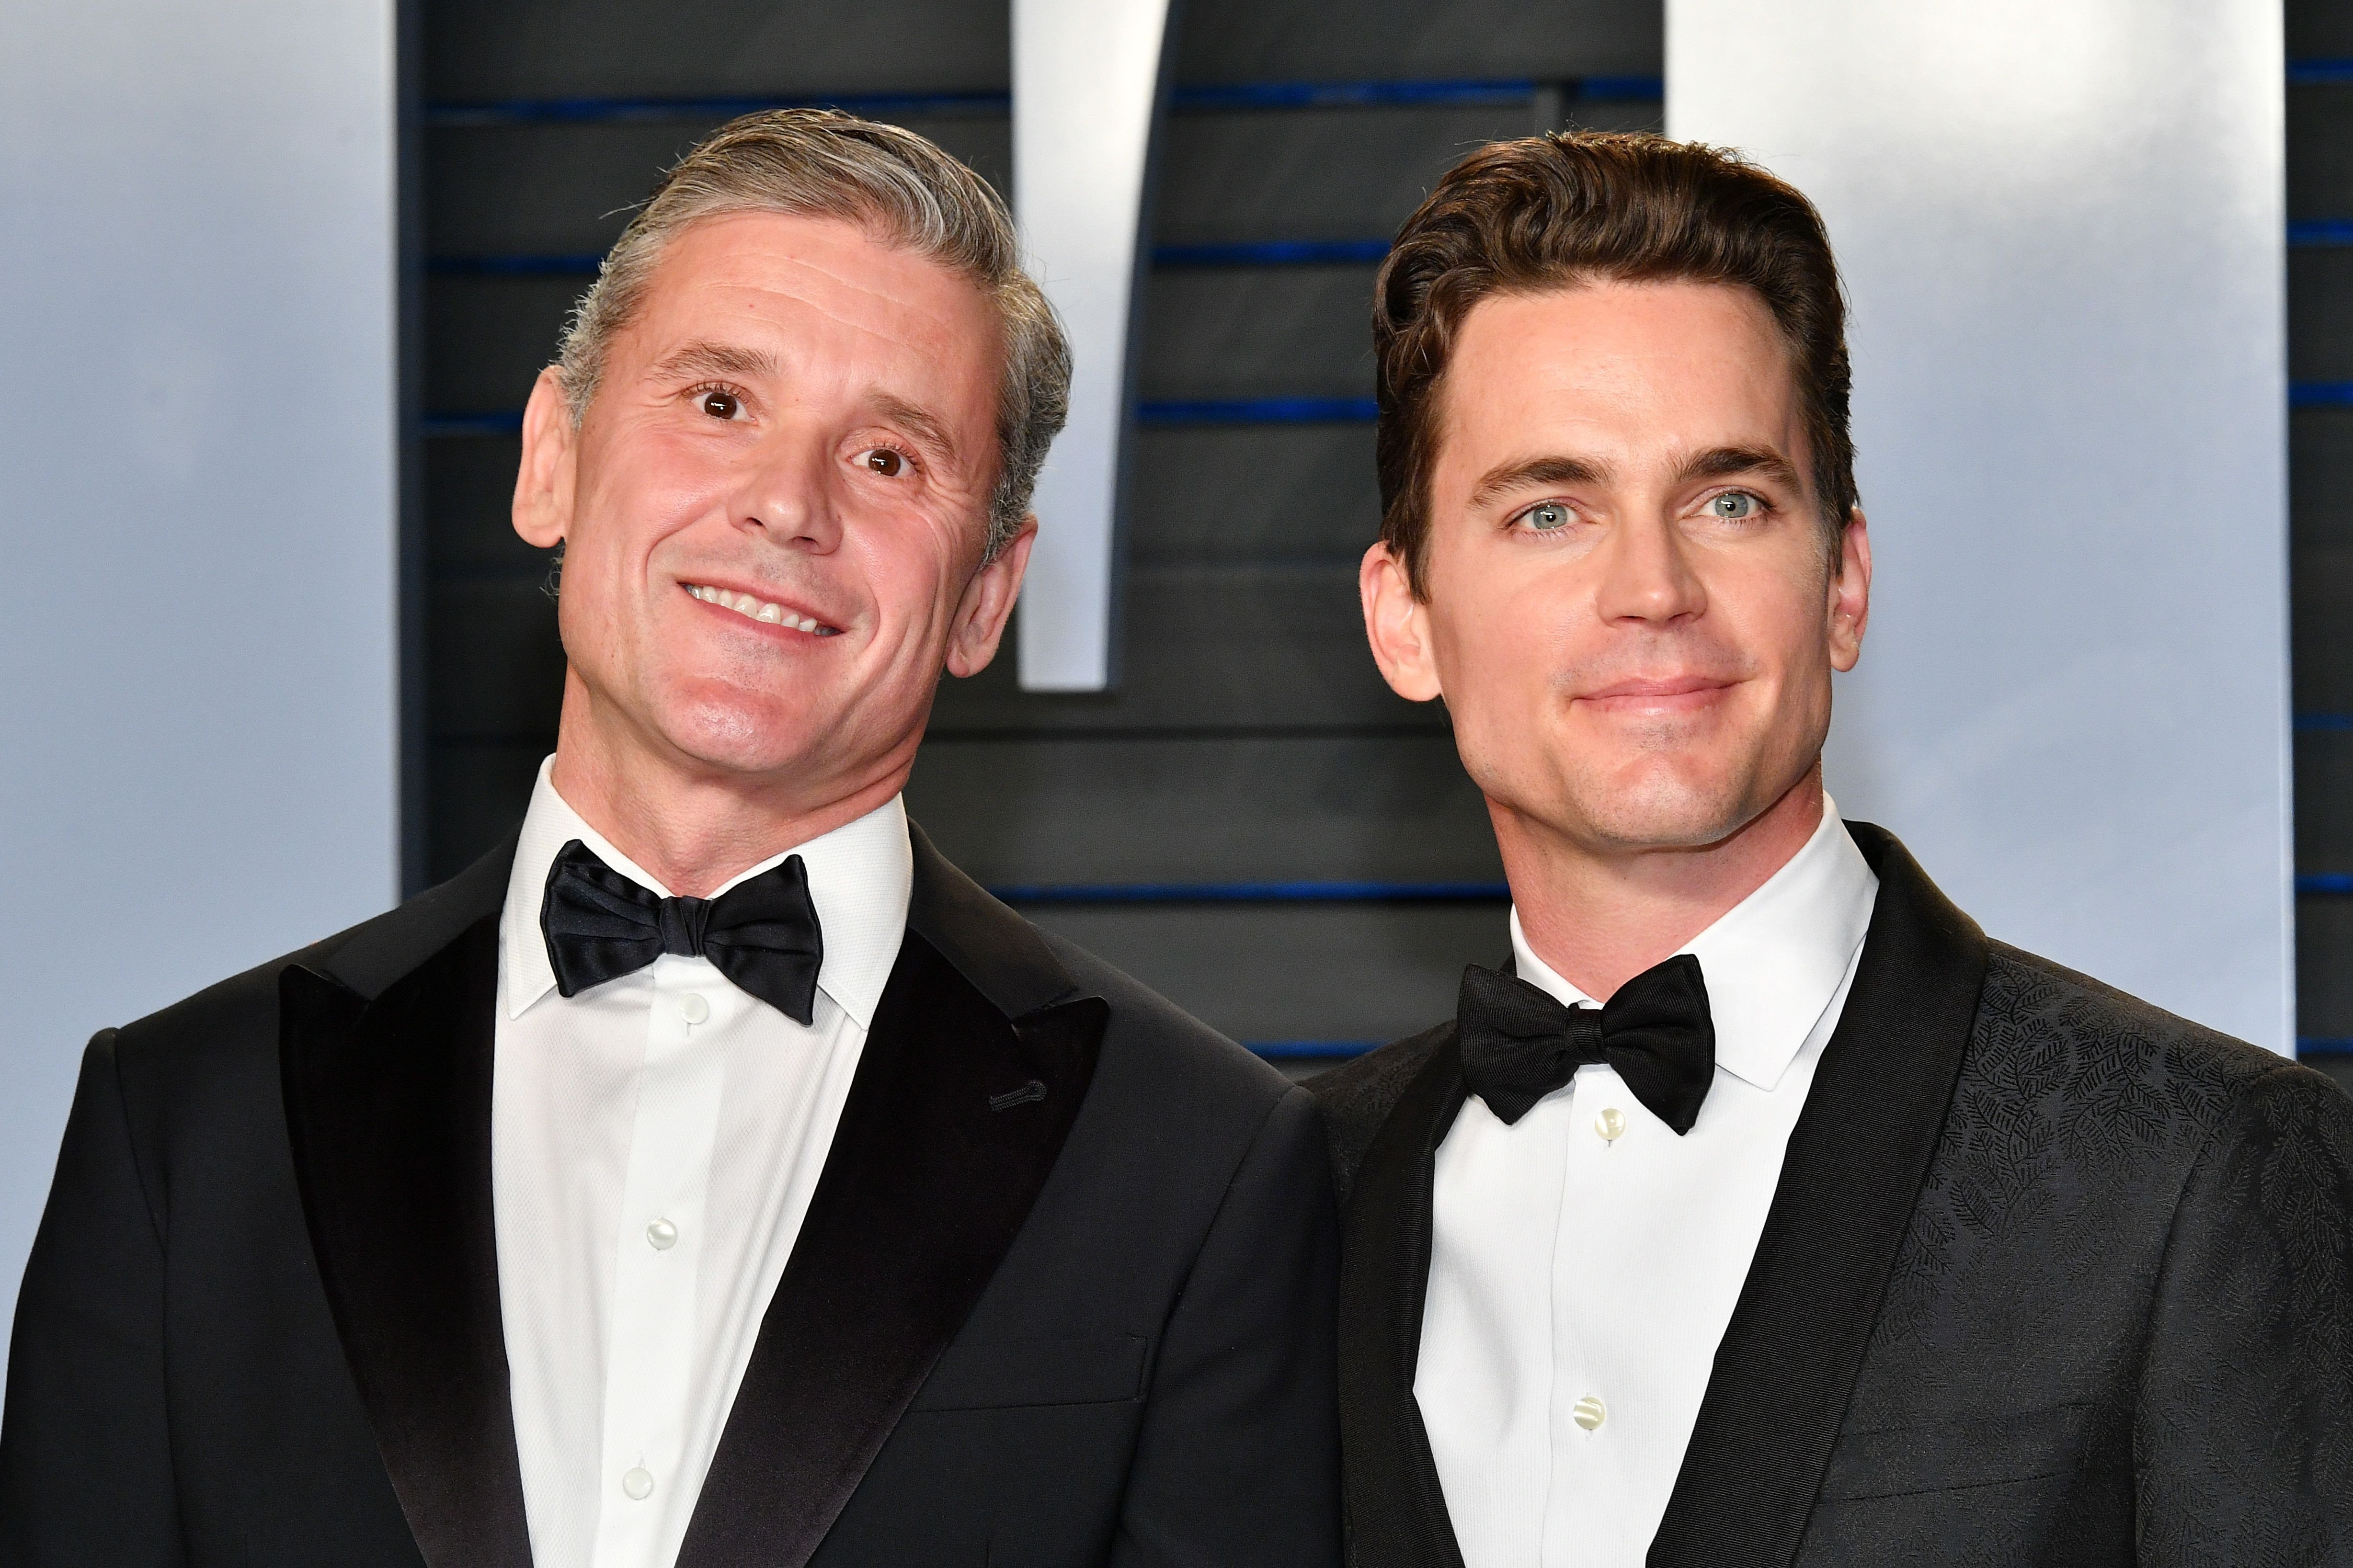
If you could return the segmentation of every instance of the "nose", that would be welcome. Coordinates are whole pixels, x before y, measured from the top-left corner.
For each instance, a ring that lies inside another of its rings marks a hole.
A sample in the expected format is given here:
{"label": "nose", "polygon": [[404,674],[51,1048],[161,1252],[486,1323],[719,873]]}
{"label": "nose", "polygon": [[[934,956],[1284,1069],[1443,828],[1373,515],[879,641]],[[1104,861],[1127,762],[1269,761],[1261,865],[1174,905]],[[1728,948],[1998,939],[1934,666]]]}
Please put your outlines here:
{"label": "nose", "polygon": [[829,445],[803,433],[782,431],[759,447],[731,504],[737,528],[764,535],[770,543],[819,554],[831,552],[841,542],[841,529],[830,482],[833,458]]}
{"label": "nose", "polygon": [[1605,623],[1636,622],[1662,627],[1699,616],[1708,603],[1704,584],[1687,553],[1687,544],[1667,517],[1638,518],[1613,531],[1604,544],[1596,609]]}

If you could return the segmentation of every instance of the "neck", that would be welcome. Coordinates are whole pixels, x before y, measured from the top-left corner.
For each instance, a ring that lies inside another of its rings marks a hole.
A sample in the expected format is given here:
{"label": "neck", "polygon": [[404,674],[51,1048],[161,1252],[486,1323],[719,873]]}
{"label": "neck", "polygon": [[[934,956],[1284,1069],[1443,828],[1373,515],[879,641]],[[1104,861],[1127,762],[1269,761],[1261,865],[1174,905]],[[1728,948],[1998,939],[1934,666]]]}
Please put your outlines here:
{"label": "neck", "polygon": [[1523,934],[1535,955],[1586,994],[1605,1002],[1625,982],[1673,954],[1764,884],[1806,844],[1823,819],[1820,761],[1766,810],[1721,840],[1697,847],[1595,848],[1491,799],[1490,810]]}
{"label": "neck", "polygon": [[848,777],[827,774],[810,787],[819,770],[795,768],[774,774],[745,774],[706,764],[605,720],[575,675],[567,679],[552,782],[567,805],[607,841],[677,896],[705,897],[747,868],[863,816],[900,793],[912,768],[915,740]]}

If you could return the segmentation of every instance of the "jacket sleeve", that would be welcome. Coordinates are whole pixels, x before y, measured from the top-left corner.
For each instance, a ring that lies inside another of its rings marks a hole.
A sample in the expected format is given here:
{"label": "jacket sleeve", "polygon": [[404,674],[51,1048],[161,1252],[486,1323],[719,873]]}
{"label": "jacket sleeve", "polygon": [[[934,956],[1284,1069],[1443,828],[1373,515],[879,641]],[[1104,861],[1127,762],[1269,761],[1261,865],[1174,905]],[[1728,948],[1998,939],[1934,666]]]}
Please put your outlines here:
{"label": "jacket sleeve", "polygon": [[1337,1231],[1324,1136],[1314,1101],[1294,1088],[1281,1098],[1238,1170],[1162,1338],[1111,1563],[1116,1568],[1329,1568],[1340,1560],[1335,1369]]}
{"label": "jacket sleeve", "polygon": [[98,1035],[86,1052],[50,1194],[21,1286],[8,1363],[5,1415],[0,1417],[0,1568],[43,1568],[104,1563],[111,1568],[161,1568],[184,1563],[165,1413],[163,1335],[164,1255],[160,1227],[139,1179],[120,1089],[113,1033]]}
{"label": "jacket sleeve", "polygon": [[2284,1065],[2252,1080],[2204,1150],[2182,1193],[2158,1289],[2136,1415],[2136,1469],[2138,1561],[2144,1565],[2353,1563],[2353,1100],[2320,1075]]}

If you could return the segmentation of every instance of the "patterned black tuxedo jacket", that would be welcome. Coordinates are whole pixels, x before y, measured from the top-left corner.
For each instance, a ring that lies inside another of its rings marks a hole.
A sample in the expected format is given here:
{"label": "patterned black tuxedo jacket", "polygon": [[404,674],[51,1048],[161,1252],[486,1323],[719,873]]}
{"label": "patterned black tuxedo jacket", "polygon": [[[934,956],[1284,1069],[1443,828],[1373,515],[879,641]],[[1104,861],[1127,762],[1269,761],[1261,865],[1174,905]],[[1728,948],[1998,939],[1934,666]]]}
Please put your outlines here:
{"label": "patterned black tuxedo jacket", "polygon": [[[1337,1245],[1323,1129],[1303,1091],[1125,977],[1030,926],[955,871],[917,831],[910,921],[803,1227],[765,1317],[682,1546],[680,1568],[952,1564],[1334,1564],[1340,1549],[1331,1333]],[[92,1042],[18,1307],[0,1440],[0,1563],[12,1568],[524,1568],[531,1561],[501,1324],[490,1181],[493,986],[512,846],[385,916]]]}
{"label": "patterned black tuxedo jacket", "polygon": [[[2328,1079],[1984,937],[1883,830],[1850,824],[1881,885],[1854,983],[1790,1141],[1781,1178],[1649,1562],[1655,1568],[1852,1564],[2245,1565],[2353,1563],[2353,1103]],[[1461,1561],[1412,1389],[1430,1247],[1433,1153],[1465,1097],[1451,1023],[1317,1079],[1345,1201],[1341,1339],[1342,1433],[1350,1556],[1356,1568],[1458,1568]]]}

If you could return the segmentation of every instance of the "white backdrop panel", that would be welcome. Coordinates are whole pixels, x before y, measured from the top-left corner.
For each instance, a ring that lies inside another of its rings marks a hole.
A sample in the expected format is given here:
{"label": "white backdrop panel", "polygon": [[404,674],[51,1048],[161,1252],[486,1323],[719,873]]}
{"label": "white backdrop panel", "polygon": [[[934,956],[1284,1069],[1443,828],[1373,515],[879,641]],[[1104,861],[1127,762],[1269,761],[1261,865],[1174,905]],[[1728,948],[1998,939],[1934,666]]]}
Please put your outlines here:
{"label": "white backdrop panel", "polygon": [[0,994],[10,999],[0,1049],[10,1090],[0,1101],[0,1312],[10,1312],[86,1037],[385,907],[396,894],[394,39],[391,0],[15,0],[0,59]]}
{"label": "white backdrop panel", "polygon": [[1120,460],[1128,426],[1134,309],[1144,198],[1170,0],[1013,0],[1014,197],[1024,246],[1069,334],[1072,361],[1068,421],[1040,472],[1033,505],[1040,522],[1016,622],[1019,683],[1026,691],[1099,691],[1115,680]]}
{"label": "white backdrop panel", "polygon": [[1852,293],[1859,478],[1879,562],[1874,613],[1861,669],[1841,682],[1827,768],[1842,809],[1898,831],[1946,889],[1989,931],[2201,1021],[2279,1050],[2294,1040],[2284,452],[2283,44],[2275,0],[1668,0],[1666,77],[1670,133],[1741,148],[1807,192],[1823,210]]}

